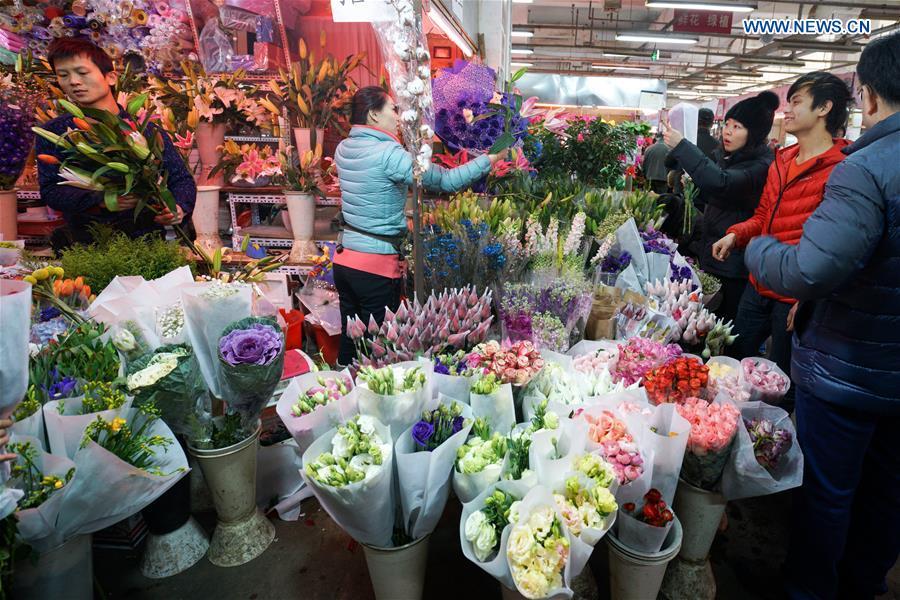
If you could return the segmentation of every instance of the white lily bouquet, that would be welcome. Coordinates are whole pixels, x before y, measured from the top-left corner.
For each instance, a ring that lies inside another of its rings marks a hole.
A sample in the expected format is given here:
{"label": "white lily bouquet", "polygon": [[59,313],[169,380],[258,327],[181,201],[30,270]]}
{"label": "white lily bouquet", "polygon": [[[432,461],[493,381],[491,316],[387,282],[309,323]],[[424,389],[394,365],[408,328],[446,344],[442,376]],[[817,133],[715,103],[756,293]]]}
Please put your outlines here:
{"label": "white lily bouquet", "polygon": [[516,423],[514,398],[511,383],[504,384],[498,376],[491,372],[477,374],[472,381],[469,396],[469,401],[475,417],[487,419],[494,429],[504,434],[508,433]]}
{"label": "white lily bouquet", "polygon": [[432,400],[431,383],[431,363],[427,361],[416,362],[411,361],[377,369],[367,366],[361,368],[356,376],[358,406],[360,414],[373,416],[389,427],[395,439],[418,421],[422,412],[435,406]]}
{"label": "white lily bouquet", "polygon": [[305,466],[301,473],[320,503],[339,526],[358,542],[381,547],[390,547],[394,526],[393,482],[394,458],[390,428],[371,416],[358,415],[340,427],[331,429],[316,440],[303,454],[302,461]]}
{"label": "white lily bouquet", "polygon": [[287,429],[293,437],[302,453],[320,436],[329,429],[348,420],[358,412],[356,392],[348,371],[316,371],[293,378],[282,394],[276,406],[276,411]]}
{"label": "white lily bouquet", "polygon": [[465,444],[458,449],[453,478],[453,490],[463,503],[469,502],[479,495],[489,485],[499,480],[504,460],[507,453],[507,437],[498,432],[492,432],[488,421],[483,418],[476,418],[472,428],[472,434]]}

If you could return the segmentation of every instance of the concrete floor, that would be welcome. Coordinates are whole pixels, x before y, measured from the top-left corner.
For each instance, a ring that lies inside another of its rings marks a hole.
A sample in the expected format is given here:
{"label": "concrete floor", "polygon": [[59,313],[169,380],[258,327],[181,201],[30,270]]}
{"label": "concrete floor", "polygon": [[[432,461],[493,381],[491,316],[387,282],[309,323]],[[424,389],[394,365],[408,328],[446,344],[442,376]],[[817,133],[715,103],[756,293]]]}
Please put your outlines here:
{"label": "concrete floor", "polygon": [[[102,591],[96,598],[140,600],[202,599],[231,600],[293,599],[314,600],[369,600],[374,598],[362,548],[334,524],[313,498],[303,503],[305,515],[295,522],[275,521],[277,533],[275,541],[263,555],[243,566],[232,568],[215,567],[205,559],[184,573],[164,580],[152,580],[142,577],[138,568],[139,555],[105,550],[94,550],[94,572]],[[717,536],[711,558],[718,586],[718,598],[732,600],[778,598],[777,573],[786,551],[790,494],[773,496],[729,503],[729,528]],[[431,540],[424,599],[494,600],[500,597],[499,584],[463,556],[459,546],[458,529],[460,506],[457,500],[451,499]],[[609,597],[605,545],[600,541],[589,563],[597,586],[591,584],[575,596],[577,600],[605,600]],[[880,599],[900,599],[900,569],[895,567],[890,579],[892,592]],[[210,530],[214,521],[213,514],[200,515],[200,521]]]}

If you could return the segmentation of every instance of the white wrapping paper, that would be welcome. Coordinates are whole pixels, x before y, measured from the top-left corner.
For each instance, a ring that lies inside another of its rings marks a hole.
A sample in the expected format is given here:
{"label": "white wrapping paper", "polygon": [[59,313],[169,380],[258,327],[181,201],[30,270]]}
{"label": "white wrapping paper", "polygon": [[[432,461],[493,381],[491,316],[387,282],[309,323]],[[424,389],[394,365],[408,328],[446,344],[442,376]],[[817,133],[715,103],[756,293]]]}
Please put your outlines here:
{"label": "white wrapping paper", "polygon": [[[99,416],[107,421],[111,421],[115,418],[127,418],[130,413],[132,399],[127,397],[125,403],[119,408],[81,415],[83,396],[78,397],[47,402],[43,408],[49,448],[51,453],[74,458],[80,446],[85,428]],[[60,403],[63,403],[63,413],[60,412]]]}
{"label": "white wrapping paper", "polygon": [[[658,527],[639,521],[623,510],[619,510],[617,536],[619,541],[627,547],[645,553],[654,553],[660,550],[675,520],[667,523],[665,527]],[[639,511],[643,505],[643,498],[634,501]]]}
{"label": "white wrapping paper", "polygon": [[220,362],[218,358],[218,343],[225,328],[233,322],[251,316],[251,301],[252,291],[250,286],[241,286],[238,292],[228,297],[208,299],[201,295],[216,283],[203,283],[182,290],[181,295],[184,311],[186,337],[193,348],[205,380],[210,391],[216,398],[224,398],[224,388],[220,370]]}
{"label": "white wrapping paper", "polygon": [[[39,554],[63,543],[58,527],[59,523],[58,518],[74,482],[74,478],[62,488],[53,492],[47,500],[37,507],[18,511],[16,517],[18,524],[18,535]],[[66,474],[76,465],[69,458],[52,454],[43,451],[38,439],[28,436],[13,435],[12,441],[18,443],[30,443],[38,450],[36,464],[38,470],[46,476],[57,475],[65,482]],[[10,484],[15,487],[17,482],[14,478]]]}
{"label": "white wrapping paper", "polygon": [[506,436],[516,423],[514,402],[511,384],[502,384],[498,390],[491,394],[486,395],[470,393],[469,401],[474,418],[485,418],[492,431],[497,431]]}
{"label": "white wrapping paper", "polygon": [[28,383],[28,372],[30,320],[32,301],[31,285],[23,281],[0,280],[0,324],[2,331],[0,338],[0,417],[6,417],[24,397]]}
{"label": "white wrapping paper", "polygon": [[690,423],[676,411],[676,404],[662,404],[655,407],[654,413],[647,421],[646,427],[642,436],[643,446],[653,451],[653,471],[651,487],[659,490],[665,502],[670,506],[673,502],[683,459],[691,429]]}
{"label": "white wrapping paper", "polygon": [[13,435],[20,437],[26,437],[33,438],[37,445],[36,447],[42,450],[47,450],[43,412],[43,406],[32,415],[20,421],[15,421],[9,431]]}
{"label": "white wrapping paper", "polygon": [[[78,449],[73,458],[77,471],[59,518],[59,529],[63,539],[79,534],[96,532],[142,510],[165,492],[190,470],[183,450],[166,424],[161,420],[157,420],[145,431],[147,435],[161,435],[173,441],[165,450],[157,448],[155,465],[164,475],[153,475],[130,465],[92,441],[86,446]],[[137,409],[131,409],[127,418],[131,421]]]}
{"label": "white wrapping paper", "polygon": [[533,434],[529,455],[530,467],[536,474],[540,483],[554,489],[563,485],[567,474],[572,470],[575,458],[584,453],[587,440],[588,427],[586,421],[564,419],[557,430],[541,430]]}
{"label": "white wrapping paper", "polygon": [[[329,429],[336,427],[358,413],[356,388],[353,388],[353,383],[348,370],[340,371],[322,371],[306,373],[292,379],[282,394],[276,406],[276,411],[284,424],[293,437],[302,454],[318,438]],[[291,408],[300,396],[312,387],[317,386],[319,377],[326,379],[346,378],[352,388],[349,393],[338,400],[318,407],[310,413],[298,417],[293,414]]]}
{"label": "white wrapping paper", "polygon": [[419,366],[426,377],[425,385],[419,390],[392,395],[385,395],[377,394],[368,389],[365,383],[357,379],[356,385],[359,414],[372,416],[389,427],[394,435],[398,436],[420,419],[422,413],[437,406],[437,400],[432,397],[432,375],[431,362],[426,360],[402,362],[390,366],[394,369],[398,368],[411,369]]}
{"label": "white wrapping paper", "polygon": [[[407,428],[395,443],[395,455],[404,528],[407,533],[413,540],[417,540],[433,531],[444,510],[450,488],[450,478],[455,465],[457,449],[465,442],[472,427],[472,412],[470,407],[461,404],[463,417],[468,421],[460,431],[453,435],[433,451],[418,451],[412,436],[412,428]],[[441,396],[439,402],[448,406],[454,403],[453,399]]]}
{"label": "white wrapping paper", "polygon": [[473,380],[473,376],[467,376],[447,375],[439,373],[433,373],[433,394],[436,398],[440,393],[447,397],[455,399],[466,404],[470,404],[470,390]]}
{"label": "white wrapping paper", "polygon": [[[380,469],[372,478],[341,487],[334,487],[321,484],[310,478],[301,469],[301,475],[322,506],[336,523],[358,542],[380,547],[391,547],[394,524],[393,481],[394,455],[392,447],[390,452],[386,452]],[[334,428],[321,435],[304,453],[302,459],[304,465],[316,460],[321,454],[332,451],[332,440],[338,429]],[[391,438],[391,429],[376,420],[375,430],[384,442],[388,443]]]}

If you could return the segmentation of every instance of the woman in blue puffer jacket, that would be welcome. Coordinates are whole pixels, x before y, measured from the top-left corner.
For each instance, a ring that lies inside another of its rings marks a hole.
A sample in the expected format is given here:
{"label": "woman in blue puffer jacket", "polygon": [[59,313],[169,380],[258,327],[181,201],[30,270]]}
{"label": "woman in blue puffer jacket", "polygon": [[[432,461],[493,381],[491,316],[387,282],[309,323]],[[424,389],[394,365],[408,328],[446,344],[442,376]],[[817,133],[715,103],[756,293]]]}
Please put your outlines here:
{"label": "woman in blue puffer jacket", "polygon": [[[338,360],[340,365],[348,365],[355,356],[354,346],[346,334],[347,317],[358,316],[368,322],[370,314],[380,324],[384,317],[386,307],[397,310],[400,300],[402,271],[399,250],[407,229],[405,210],[408,188],[412,183],[414,157],[403,147],[396,135],[398,122],[397,107],[389,94],[379,87],[371,86],[358,90],[352,99],[350,135],[337,146],[335,158],[342,194],[343,229],[334,259],[334,281],[339,294],[343,333]],[[462,166],[449,170],[433,164],[423,177],[424,187],[446,193],[451,193],[466,188],[486,175],[500,155],[484,155]]]}

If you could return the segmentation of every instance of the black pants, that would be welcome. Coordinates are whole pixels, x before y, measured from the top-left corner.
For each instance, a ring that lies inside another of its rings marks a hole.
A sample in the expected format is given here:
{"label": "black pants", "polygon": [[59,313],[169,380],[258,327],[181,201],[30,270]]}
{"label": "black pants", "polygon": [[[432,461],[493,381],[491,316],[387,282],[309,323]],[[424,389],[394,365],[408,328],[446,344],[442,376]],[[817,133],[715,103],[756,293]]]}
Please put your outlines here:
{"label": "black pants", "polygon": [[[733,331],[738,337],[731,349],[731,355],[737,359],[758,356],[760,345],[772,336],[768,359],[776,363],[781,370],[790,377],[791,365],[792,332],[787,331],[787,317],[793,305],[766,297],[760,295],[753,286],[748,285],[743,293]],[[793,383],[779,405],[790,414],[794,407],[795,386]]]}
{"label": "black pants", "polygon": [[727,321],[735,322],[742,297],[748,282],[748,278],[730,278],[717,276],[721,282],[721,291],[722,299],[718,308],[714,311],[717,316]]}
{"label": "black pants", "polygon": [[401,279],[393,279],[334,264],[334,280],[339,296],[342,325],[342,335],[338,359],[340,365],[349,365],[356,356],[354,344],[346,334],[347,318],[357,316],[367,323],[371,314],[380,325],[384,318],[386,308],[396,311],[399,307],[401,292]]}

